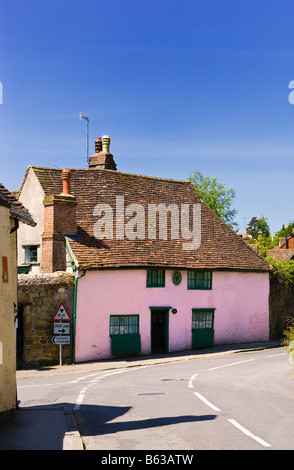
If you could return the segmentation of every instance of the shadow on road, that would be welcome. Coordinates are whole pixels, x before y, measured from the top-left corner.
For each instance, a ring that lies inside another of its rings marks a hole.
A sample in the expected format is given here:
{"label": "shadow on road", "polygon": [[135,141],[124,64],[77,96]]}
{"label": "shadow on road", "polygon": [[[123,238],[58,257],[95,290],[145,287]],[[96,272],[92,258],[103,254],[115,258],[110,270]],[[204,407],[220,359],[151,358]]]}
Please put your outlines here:
{"label": "shadow on road", "polygon": [[145,429],[177,424],[181,423],[198,422],[216,419],[217,415],[189,415],[175,416],[152,418],[140,420],[110,422],[127,413],[132,407],[101,406],[97,405],[82,405],[78,413],[75,413],[76,418],[81,428],[80,431],[83,435],[87,436],[111,434],[119,432]]}

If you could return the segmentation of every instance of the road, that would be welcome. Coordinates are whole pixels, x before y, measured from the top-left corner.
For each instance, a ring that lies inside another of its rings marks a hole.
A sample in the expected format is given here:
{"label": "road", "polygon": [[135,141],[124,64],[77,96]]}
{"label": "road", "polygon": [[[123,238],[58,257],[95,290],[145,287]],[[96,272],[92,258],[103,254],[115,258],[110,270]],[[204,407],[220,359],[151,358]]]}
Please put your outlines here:
{"label": "road", "polygon": [[18,397],[22,406],[31,406],[64,403],[73,410],[87,450],[219,450],[294,450],[294,422],[293,418],[294,378],[286,351],[282,347],[266,350],[214,357],[204,357],[190,360],[158,365],[133,367],[116,370],[80,372],[78,365],[76,371],[52,376],[18,379]]}

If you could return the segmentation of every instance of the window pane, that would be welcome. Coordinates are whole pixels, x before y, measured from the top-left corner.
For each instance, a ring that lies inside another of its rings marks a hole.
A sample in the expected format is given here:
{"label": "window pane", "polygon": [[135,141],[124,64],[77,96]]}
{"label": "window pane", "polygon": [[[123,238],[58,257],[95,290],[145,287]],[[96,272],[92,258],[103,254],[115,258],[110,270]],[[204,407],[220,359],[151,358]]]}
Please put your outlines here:
{"label": "window pane", "polygon": [[121,316],[120,319],[120,334],[127,334],[128,332],[128,317],[126,316]]}
{"label": "window pane", "polygon": [[211,272],[204,272],[204,276],[203,285],[204,288],[210,288],[211,286]]}

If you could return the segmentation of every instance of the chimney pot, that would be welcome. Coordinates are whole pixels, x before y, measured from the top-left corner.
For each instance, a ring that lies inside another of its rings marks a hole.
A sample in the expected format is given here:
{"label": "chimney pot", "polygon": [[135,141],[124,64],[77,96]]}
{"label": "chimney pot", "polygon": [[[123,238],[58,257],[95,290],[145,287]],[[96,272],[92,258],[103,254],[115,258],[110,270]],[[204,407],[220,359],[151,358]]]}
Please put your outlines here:
{"label": "chimney pot", "polygon": [[95,145],[95,153],[98,153],[102,151],[102,141],[100,137],[98,138],[96,138]]}
{"label": "chimney pot", "polygon": [[63,187],[63,194],[70,194],[70,179],[71,177],[70,170],[64,169],[62,172]]}
{"label": "chimney pot", "polygon": [[109,154],[110,152],[110,136],[105,135],[102,137],[102,141],[103,153],[105,154]]}

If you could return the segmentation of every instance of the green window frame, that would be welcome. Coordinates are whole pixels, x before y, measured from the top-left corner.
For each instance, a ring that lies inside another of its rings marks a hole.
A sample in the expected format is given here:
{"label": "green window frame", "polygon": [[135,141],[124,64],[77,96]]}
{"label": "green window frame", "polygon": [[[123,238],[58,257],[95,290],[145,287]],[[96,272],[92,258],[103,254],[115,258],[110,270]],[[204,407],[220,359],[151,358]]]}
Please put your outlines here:
{"label": "green window frame", "polygon": [[213,329],[214,327],[214,309],[192,309],[192,330],[207,329]]}
{"label": "green window frame", "polygon": [[139,315],[110,315],[109,332],[109,336],[124,335],[130,335],[139,333]]}
{"label": "green window frame", "polygon": [[146,286],[149,287],[165,287],[165,270],[163,269],[152,268],[147,270],[147,279]]}
{"label": "green window frame", "polygon": [[187,285],[188,289],[205,290],[211,290],[212,288],[212,271],[207,271],[189,270],[188,272],[187,281]]}

